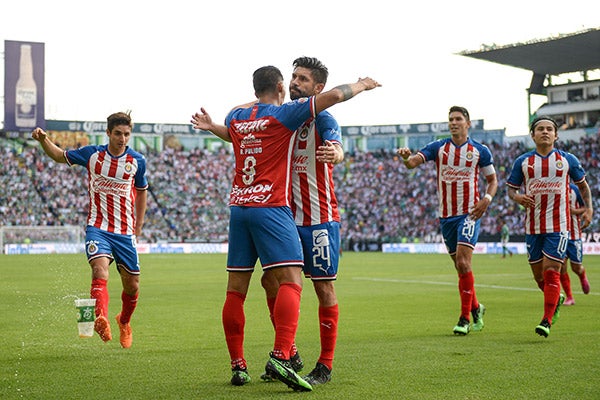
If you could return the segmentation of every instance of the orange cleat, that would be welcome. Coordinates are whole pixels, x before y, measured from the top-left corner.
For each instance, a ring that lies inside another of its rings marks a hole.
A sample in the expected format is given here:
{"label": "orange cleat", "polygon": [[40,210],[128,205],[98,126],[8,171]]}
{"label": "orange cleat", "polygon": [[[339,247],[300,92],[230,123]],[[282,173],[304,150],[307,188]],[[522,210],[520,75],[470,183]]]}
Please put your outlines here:
{"label": "orange cleat", "polygon": [[101,315],[96,318],[94,324],[94,329],[98,334],[103,341],[106,342],[110,341],[112,338],[111,330],[109,322],[107,318]]}
{"label": "orange cleat", "polygon": [[130,348],[132,344],[132,332],[131,327],[129,323],[123,324],[121,322],[120,318],[121,314],[116,315],[116,320],[118,324],[120,332],[120,343],[123,348]]}

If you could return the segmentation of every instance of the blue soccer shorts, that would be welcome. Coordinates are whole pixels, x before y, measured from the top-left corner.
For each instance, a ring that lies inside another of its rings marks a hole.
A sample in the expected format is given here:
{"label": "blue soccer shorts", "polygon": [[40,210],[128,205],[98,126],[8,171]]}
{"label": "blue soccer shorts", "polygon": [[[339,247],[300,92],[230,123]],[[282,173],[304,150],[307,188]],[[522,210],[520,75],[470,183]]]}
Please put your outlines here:
{"label": "blue soccer shorts", "polygon": [[337,276],[339,258],[340,242],[340,224],[335,221],[312,226],[298,226],[298,230],[302,245],[304,257],[304,267],[303,269],[305,277],[314,280],[335,280]]}
{"label": "blue soccer shorts", "polygon": [[302,250],[298,233],[290,207],[254,207],[232,206],[230,210],[229,239],[229,246],[227,262],[227,272],[242,272],[253,271],[257,260],[260,259],[263,270],[276,267],[298,266],[303,267]]}
{"label": "blue soccer shorts", "polygon": [[456,254],[458,244],[469,246],[474,249],[478,239],[480,228],[480,219],[476,220],[472,219],[468,214],[446,218],[440,218],[440,223],[443,239],[449,254],[452,255]]}
{"label": "blue soccer shorts", "polygon": [[579,264],[583,264],[583,245],[581,239],[577,239],[575,240],[569,240],[567,246],[566,256],[572,263]]}
{"label": "blue soccer shorts", "polygon": [[554,233],[540,234],[526,234],[525,238],[527,249],[529,263],[532,264],[542,261],[544,255],[545,257],[561,263],[564,261],[566,254],[568,242],[569,232],[552,232]]}
{"label": "blue soccer shorts", "polygon": [[110,259],[110,262],[115,261],[119,271],[123,269],[130,274],[139,276],[140,272],[139,259],[136,246],[137,243],[135,235],[125,235],[108,232],[91,226],[87,226],[86,231],[85,248],[88,262],[100,257],[106,257]]}

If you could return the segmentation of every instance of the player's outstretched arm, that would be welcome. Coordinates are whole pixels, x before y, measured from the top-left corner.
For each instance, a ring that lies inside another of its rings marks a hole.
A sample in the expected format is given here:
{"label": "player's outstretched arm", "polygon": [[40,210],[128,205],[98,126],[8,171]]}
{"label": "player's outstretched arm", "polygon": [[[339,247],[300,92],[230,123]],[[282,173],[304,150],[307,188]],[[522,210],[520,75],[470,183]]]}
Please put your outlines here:
{"label": "player's outstretched arm", "polygon": [[404,147],[397,150],[397,154],[402,158],[404,164],[408,169],[412,169],[418,166],[423,163],[423,158],[417,154],[413,155],[411,151],[408,147]]}
{"label": "player's outstretched arm", "polygon": [[64,150],[59,147],[51,141],[48,137],[46,132],[42,128],[36,127],[32,133],[32,138],[39,142],[42,148],[46,154],[56,162],[61,163],[67,163],[64,155]]}
{"label": "player's outstretched arm", "polygon": [[227,142],[231,142],[231,138],[228,131],[227,127],[224,125],[215,124],[210,116],[202,106],[199,113],[195,113],[190,121],[193,125],[193,129],[201,129],[209,131],[218,137]]}
{"label": "player's outstretched arm", "polygon": [[328,91],[316,95],[315,103],[316,113],[318,113],[334,105],[348,100],[360,93],[364,91],[371,90],[382,85],[370,77],[365,78],[360,78],[357,82],[338,86]]}

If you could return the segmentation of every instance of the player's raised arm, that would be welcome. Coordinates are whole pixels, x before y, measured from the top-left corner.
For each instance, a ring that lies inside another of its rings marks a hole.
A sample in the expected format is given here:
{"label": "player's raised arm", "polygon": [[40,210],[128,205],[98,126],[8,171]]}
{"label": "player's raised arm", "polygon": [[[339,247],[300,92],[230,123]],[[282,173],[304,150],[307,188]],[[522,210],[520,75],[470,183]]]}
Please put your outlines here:
{"label": "player's raised arm", "polygon": [[412,169],[418,166],[424,162],[423,158],[419,154],[412,155],[411,151],[408,147],[404,147],[397,150],[397,154],[402,158],[403,162],[408,169]]}
{"label": "player's raised arm", "polygon": [[66,159],[64,155],[64,150],[59,147],[49,139],[46,132],[42,129],[38,127],[33,130],[32,134],[32,138],[39,142],[42,148],[46,154],[56,162],[61,163],[67,163]]}
{"label": "player's raised arm", "polygon": [[349,84],[340,85],[328,91],[316,95],[315,104],[317,114],[322,111],[334,105],[348,100],[360,93],[364,91],[371,90],[382,85],[370,77],[360,78],[357,82]]}
{"label": "player's raised arm", "polygon": [[202,106],[199,113],[195,113],[190,121],[193,125],[193,129],[201,129],[209,131],[218,137],[227,142],[231,142],[232,141],[228,131],[227,127],[224,125],[215,124],[210,116]]}

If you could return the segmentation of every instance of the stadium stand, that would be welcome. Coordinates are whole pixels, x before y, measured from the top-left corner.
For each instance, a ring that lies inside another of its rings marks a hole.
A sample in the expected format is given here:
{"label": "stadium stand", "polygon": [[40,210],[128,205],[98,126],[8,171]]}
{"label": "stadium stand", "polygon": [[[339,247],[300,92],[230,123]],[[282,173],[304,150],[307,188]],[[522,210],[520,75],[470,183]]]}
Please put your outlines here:
{"label": "stadium stand", "polygon": [[[434,169],[428,168],[407,170],[398,159],[394,150],[381,150],[374,152],[358,152],[346,154],[346,162],[335,167],[335,175],[338,198],[342,213],[342,228],[343,246],[344,250],[376,250],[385,242],[440,242]],[[228,230],[228,197],[232,175],[232,155],[225,147],[214,152],[198,149],[188,151],[171,149],[147,154],[150,190],[144,235],[141,240],[147,242],[226,242]],[[21,151],[4,145],[1,149],[4,161],[0,167],[0,225],[69,225],[84,226],[87,213],[86,174],[85,169],[54,163],[36,147],[24,147]],[[494,156],[499,179],[499,191],[482,223],[482,236],[498,236],[500,227],[499,218],[506,218],[512,233],[518,235],[523,234],[522,211],[507,198],[505,183],[514,158],[526,150],[529,142],[514,142],[507,144],[487,143]],[[558,147],[578,155],[585,168],[594,199],[596,210],[600,209],[600,134],[575,140],[561,140]],[[600,224],[596,218],[588,232],[600,232]]]}

